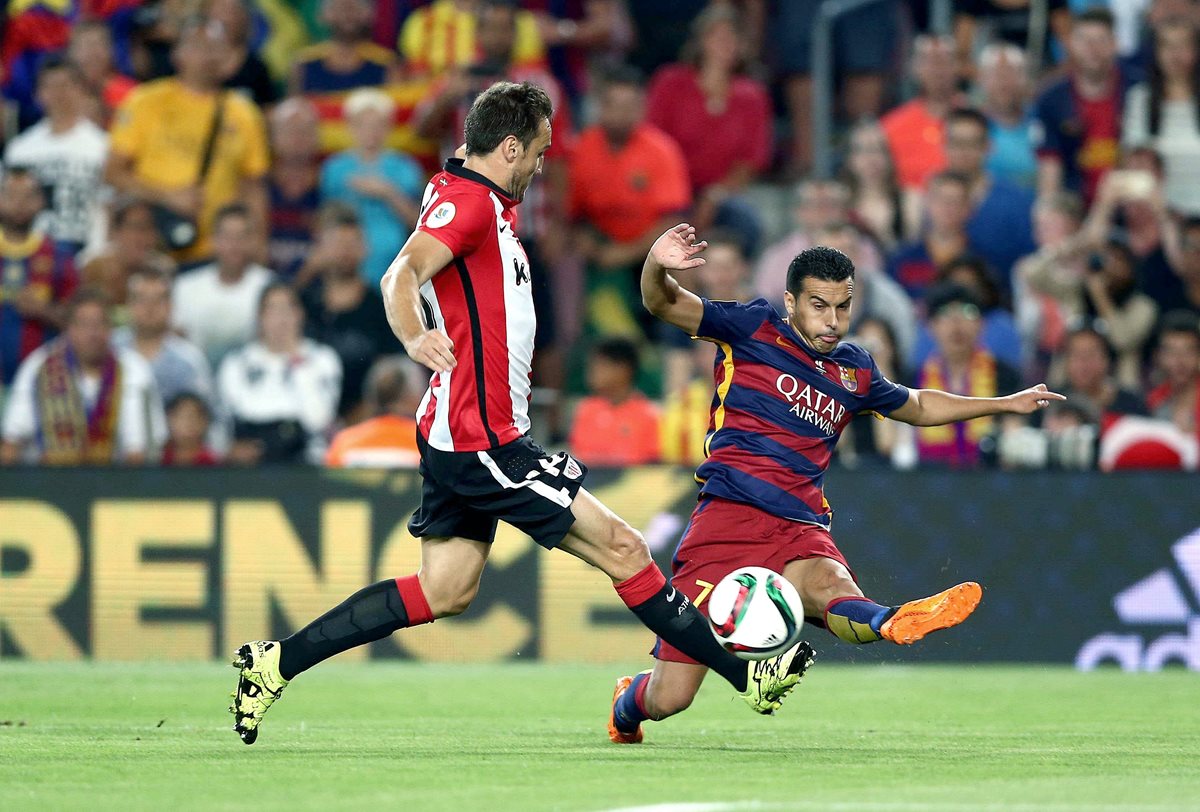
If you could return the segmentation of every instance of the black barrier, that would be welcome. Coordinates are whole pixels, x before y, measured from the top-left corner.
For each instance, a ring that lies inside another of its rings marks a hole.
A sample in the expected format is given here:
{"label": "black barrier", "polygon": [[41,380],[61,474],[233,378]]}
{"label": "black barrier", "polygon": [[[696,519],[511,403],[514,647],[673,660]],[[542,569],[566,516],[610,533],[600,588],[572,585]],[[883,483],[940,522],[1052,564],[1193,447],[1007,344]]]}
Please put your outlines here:
{"label": "black barrier", "polygon": [[[244,639],[283,634],[371,581],[415,571],[420,551],[404,526],[420,495],[414,473],[334,472],[299,468],[246,470],[2,470],[0,479],[0,656],[58,659],[214,658]],[[833,472],[827,490],[835,509],[834,533],[868,596],[894,603],[970,578],[985,585],[984,601],[968,625],[905,651],[885,644],[851,648],[814,629],[824,659],[1079,662],[1082,668],[1111,661],[1127,668],[1156,668],[1177,660],[1200,670],[1200,479],[1183,475],[1142,475]],[[615,661],[642,657],[651,642],[601,575],[570,556],[540,551],[527,536],[502,525],[479,596],[467,615],[395,635],[347,658],[378,657],[489,661],[533,657],[561,661]],[[590,473],[589,488],[646,535],[664,569],[696,497],[691,472],[666,466]]]}

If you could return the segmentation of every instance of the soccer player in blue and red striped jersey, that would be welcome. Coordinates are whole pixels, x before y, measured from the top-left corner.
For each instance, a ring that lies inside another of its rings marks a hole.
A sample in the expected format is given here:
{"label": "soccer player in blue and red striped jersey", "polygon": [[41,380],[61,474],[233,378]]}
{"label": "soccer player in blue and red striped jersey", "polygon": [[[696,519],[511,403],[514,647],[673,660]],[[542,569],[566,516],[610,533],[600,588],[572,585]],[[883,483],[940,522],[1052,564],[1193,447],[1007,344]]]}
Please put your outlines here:
{"label": "soccer player in blue and red striped jersey", "polygon": [[[829,247],[811,247],[795,257],[788,268],[784,318],[763,298],[748,303],[708,301],[685,289],[668,272],[695,268],[704,262],[694,228],[684,223],[663,234],[654,244],[642,270],[641,285],[644,305],[657,317],[719,347],[714,368],[716,387],[704,462],[697,470],[700,498],[674,557],[672,585],[702,608],[711,588],[729,572],[743,566],[763,566],[781,573],[798,589],[809,622],[822,625],[844,642],[859,644],[884,639],[903,645],[966,620],[981,599],[981,586],[970,581],[933,596],[890,608],[866,598],[830,534],[831,511],[821,483],[839,435],[856,413],[873,412],[915,425],[938,425],[1002,413],[1028,414],[1064,397],[1040,385],[1002,398],[969,398],[934,390],[912,390],[885,379],[866,350],[840,340],[848,326],[854,291],[854,266],[846,256]],[[663,719],[687,708],[708,670],[661,638],[654,648],[655,669],[618,680],[608,732],[615,743],[641,742],[641,721]]]}

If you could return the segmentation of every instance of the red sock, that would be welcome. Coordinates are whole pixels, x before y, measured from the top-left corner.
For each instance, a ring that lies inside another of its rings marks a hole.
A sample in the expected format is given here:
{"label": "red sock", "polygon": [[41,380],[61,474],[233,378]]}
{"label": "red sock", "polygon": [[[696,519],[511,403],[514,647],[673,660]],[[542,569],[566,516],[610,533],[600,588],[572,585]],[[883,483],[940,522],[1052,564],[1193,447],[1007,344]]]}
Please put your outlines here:
{"label": "red sock", "polygon": [[645,705],[645,697],[650,681],[650,677],[648,674],[636,687],[633,697],[636,707],[646,718],[650,718]]}
{"label": "red sock", "polygon": [[396,578],[395,582],[407,615],[410,627],[431,622],[435,619],[416,574],[409,576]]}
{"label": "red sock", "polygon": [[616,591],[626,605],[631,608],[641,605],[655,596],[662,588],[667,580],[655,563],[653,561],[635,575],[614,585]]}

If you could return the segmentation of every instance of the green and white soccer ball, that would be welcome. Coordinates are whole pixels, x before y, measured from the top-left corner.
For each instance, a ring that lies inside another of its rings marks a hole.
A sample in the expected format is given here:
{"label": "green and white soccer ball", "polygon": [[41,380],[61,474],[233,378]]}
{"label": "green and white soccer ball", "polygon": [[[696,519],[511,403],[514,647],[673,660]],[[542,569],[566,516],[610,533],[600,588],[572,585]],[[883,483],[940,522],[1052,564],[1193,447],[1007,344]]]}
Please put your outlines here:
{"label": "green and white soccer ball", "polygon": [[801,600],[793,585],[777,573],[762,567],[751,566],[740,568],[726,575],[713,589],[708,599],[707,612],[714,636],[725,649],[745,660],[764,660],[780,654],[798,642],[803,626],[803,609]]}

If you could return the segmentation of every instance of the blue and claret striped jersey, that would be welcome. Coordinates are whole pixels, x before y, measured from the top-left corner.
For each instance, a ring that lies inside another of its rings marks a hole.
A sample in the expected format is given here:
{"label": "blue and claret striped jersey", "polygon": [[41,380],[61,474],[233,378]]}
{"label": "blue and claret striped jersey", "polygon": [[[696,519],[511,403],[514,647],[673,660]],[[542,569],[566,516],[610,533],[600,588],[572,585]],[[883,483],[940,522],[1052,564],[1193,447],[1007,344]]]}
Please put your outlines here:
{"label": "blue and claret striped jersey", "polygon": [[707,458],[696,471],[702,494],[750,504],[778,517],[829,527],[832,514],[821,485],[839,435],[857,412],[872,411],[885,415],[907,403],[909,391],[882,376],[868,352],[852,343],[839,343],[828,356],[806,346],[794,330],[764,298],[745,303],[704,300],[704,313],[697,337],[719,346],[714,371],[716,385],[706,446]]}

